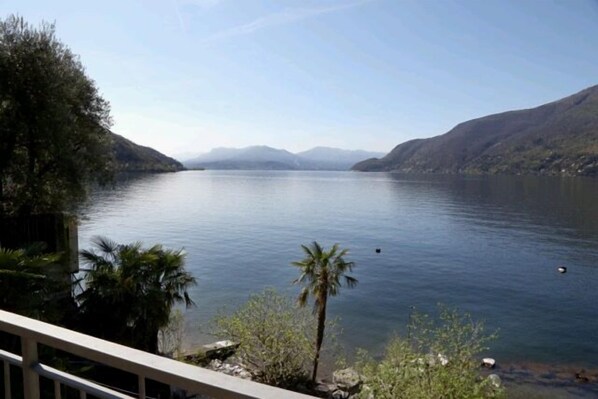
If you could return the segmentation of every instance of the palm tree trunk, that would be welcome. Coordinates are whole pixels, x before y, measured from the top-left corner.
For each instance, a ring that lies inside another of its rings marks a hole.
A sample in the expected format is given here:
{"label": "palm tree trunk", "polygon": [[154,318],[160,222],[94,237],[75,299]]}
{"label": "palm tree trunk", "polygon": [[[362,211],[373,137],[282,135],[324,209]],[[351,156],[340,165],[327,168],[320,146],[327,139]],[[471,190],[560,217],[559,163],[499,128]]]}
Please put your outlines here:
{"label": "palm tree trunk", "polygon": [[147,351],[153,354],[158,354],[158,334],[159,330],[154,329],[149,333],[151,334],[148,338],[149,340],[148,347]]}
{"label": "palm tree trunk", "polygon": [[319,361],[320,351],[322,345],[324,334],[326,314],[327,296],[327,291],[321,300],[320,306],[318,310],[318,323],[317,327],[316,348],[312,378],[312,381],[315,382],[316,380]]}

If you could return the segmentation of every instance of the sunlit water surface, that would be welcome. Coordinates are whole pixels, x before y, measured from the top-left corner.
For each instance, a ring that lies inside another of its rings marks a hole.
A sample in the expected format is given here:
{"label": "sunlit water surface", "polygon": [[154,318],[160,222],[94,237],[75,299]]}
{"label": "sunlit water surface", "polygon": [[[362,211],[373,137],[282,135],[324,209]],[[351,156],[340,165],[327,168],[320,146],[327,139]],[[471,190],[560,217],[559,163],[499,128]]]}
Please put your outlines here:
{"label": "sunlit water surface", "polygon": [[[349,350],[358,346],[379,353],[393,332],[404,330],[412,308],[433,313],[440,302],[470,312],[476,319],[485,320],[488,331],[499,329],[499,336],[490,353],[500,362],[525,361],[598,367],[598,180],[577,178],[424,176],[338,172],[219,171],[190,171],[178,173],[130,177],[119,182],[114,189],[95,191],[80,226],[80,248],[89,248],[92,235],[105,235],[119,242],[143,241],[187,250],[187,267],[199,281],[190,293],[197,306],[185,312],[187,323],[186,345],[192,346],[206,339],[202,329],[223,306],[230,309],[244,301],[250,294],[271,286],[294,296],[299,290],[290,284],[298,272],[288,264],[303,257],[299,245],[315,240],[327,246],[337,242],[351,251],[348,259],[356,262],[355,275],[360,281],[356,290],[346,290],[329,302],[329,315],[339,317],[344,333],[341,340]],[[569,268],[566,274],[557,273],[559,264]]]}

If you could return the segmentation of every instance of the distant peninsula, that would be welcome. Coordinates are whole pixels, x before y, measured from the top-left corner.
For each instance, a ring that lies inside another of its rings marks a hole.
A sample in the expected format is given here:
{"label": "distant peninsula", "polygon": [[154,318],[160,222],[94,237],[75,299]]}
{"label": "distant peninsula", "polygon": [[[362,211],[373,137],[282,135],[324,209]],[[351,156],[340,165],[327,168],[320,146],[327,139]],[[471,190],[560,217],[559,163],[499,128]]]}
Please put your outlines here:
{"label": "distant peninsula", "polygon": [[560,100],[531,109],[512,111],[488,116],[461,123],[445,134],[427,139],[417,139],[400,144],[384,157],[365,160],[354,165],[352,169],[358,171],[392,171],[408,173],[479,174],[567,175],[574,176],[598,176],[598,85]]}
{"label": "distant peninsula", "polygon": [[202,169],[250,170],[349,170],[355,163],[369,158],[383,156],[385,153],[372,152],[357,150],[348,150],[326,147],[316,147],[304,152],[292,153],[283,149],[278,149],[266,146],[252,146],[243,148],[216,148],[209,152],[182,162],[185,167],[191,169],[204,168]]}
{"label": "distant peninsula", "polygon": [[110,132],[110,138],[112,141],[112,147],[116,164],[116,170],[119,172],[145,172],[149,173],[168,172],[174,172],[184,170],[184,166],[180,162],[161,153],[149,147],[140,146],[120,135]]}

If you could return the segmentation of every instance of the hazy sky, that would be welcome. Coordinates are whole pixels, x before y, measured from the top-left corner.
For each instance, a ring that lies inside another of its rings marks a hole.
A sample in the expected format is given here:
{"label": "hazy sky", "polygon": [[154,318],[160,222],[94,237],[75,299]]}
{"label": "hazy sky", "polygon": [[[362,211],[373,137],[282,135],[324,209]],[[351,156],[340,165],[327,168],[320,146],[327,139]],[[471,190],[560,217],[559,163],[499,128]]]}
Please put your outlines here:
{"label": "hazy sky", "polygon": [[598,84],[598,0],[480,0],[476,1],[336,0],[104,0],[98,1],[0,0],[0,16],[17,13],[36,25],[40,20],[56,21],[58,37],[77,54],[111,106],[115,132],[171,155],[187,152],[204,152],[214,147],[262,144],[296,151],[322,145],[353,149],[388,151],[405,140],[442,134],[459,122],[497,112],[535,106]]}

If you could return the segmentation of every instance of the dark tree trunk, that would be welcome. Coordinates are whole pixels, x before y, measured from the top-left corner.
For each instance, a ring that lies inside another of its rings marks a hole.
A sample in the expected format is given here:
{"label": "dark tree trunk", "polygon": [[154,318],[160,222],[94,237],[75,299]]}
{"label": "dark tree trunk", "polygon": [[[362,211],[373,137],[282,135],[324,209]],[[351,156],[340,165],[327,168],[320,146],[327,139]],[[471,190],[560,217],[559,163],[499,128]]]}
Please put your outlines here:
{"label": "dark tree trunk", "polygon": [[159,330],[157,329],[153,329],[150,333],[149,338],[148,336],[149,341],[147,351],[153,354],[158,354],[158,336]]}
{"label": "dark tree trunk", "polygon": [[323,340],[324,334],[326,315],[327,295],[327,291],[325,291],[321,302],[318,311],[318,323],[317,327],[316,348],[312,378],[312,381],[316,381],[320,352]]}
{"label": "dark tree trunk", "polygon": [[134,328],[133,346],[141,350],[154,354],[158,354],[158,338],[159,328],[153,323],[149,320],[146,320],[138,324],[140,325]]}

